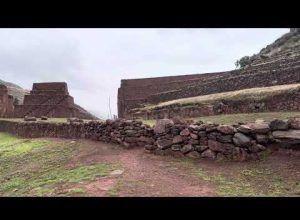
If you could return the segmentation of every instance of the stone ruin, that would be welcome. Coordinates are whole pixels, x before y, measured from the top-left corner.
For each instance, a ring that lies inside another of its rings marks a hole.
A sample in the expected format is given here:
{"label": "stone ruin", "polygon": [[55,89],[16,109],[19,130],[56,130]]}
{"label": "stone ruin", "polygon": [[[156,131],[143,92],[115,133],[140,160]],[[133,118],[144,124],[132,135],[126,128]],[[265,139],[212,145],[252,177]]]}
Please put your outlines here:
{"label": "stone ruin", "polygon": [[0,85],[0,117],[8,117],[12,115],[13,109],[13,98],[12,96],[8,94],[8,90],[6,86],[4,85]]}
{"label": "stone ruin", "polygon": [[189,123],[178,120],[163,119],[158,121],[153,129],[140,121],[120,119],[115,120],[80,122],[57,123],[39,122],[32,121],[28,122],[22,122],[6,120],[4,119],[0,120],[0,131],[10,133],[19,136],[28,138],[49,137],[77,139],[81,138],[110,143],[117,144],[128,149],[137,147],[144,148],[146,152],[161,155],[169,155],[177,157],[204,158],[215,160],[230,160],[237,161],[258,160],[267,154],[278,151],[292,155],[299,155],[300,137],[300,118],[291,118],[288,120],[281,120],[275,119],[270,122],[258,121],[246,124],[242,123],[230,125],[225,125],[199,122],[193,123]]}
{"label": "stone ruin", "polygon": [[244,68],[225,72],[209,73],[162,77],[138,79],[127,79],[121,80],[121,85],[118,91],[118,116],[121,118],[132,118],[130,110],[137,108],[138,109],[148,105],[178,99],[212,94],[252,88],[300,83],[300,33],[297,27],[275,41],[273,44],[269,45],[258,54],[253,57],[253,62]]}
{"label": "stone ruin", "polygon": [[21,118],[27,116],[36,117],[40,117],[45,116],[55,118],[66,118],[75,117],[85,119],[97,119],[93,115],[74,103],[74,98],[69,95],[67,84],[64,82],[51,82],[49,83],[34,83],[29,95],[25,95],[23,105],[15,105],[14,117]]}

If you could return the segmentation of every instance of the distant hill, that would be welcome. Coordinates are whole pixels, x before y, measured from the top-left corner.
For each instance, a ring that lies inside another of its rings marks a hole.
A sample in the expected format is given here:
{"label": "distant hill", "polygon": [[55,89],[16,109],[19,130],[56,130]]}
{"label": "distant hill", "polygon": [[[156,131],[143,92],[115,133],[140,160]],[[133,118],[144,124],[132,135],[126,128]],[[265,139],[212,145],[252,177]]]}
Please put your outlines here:
{"label": "distant hill", "polygon": [[85,115],[89,115],[92,119],[93,117],[93,120],[98,120],[99,118],[94,115],[80,106],[76,104],[75,103],[75,107],[78,111],[79,110],[80,113]]}
{"label": "distant hill", "polygon": [[24,99],[24,96],[29,93],[29,90],[26,90],[19,86],[13,83],[4,81],[0,79],[0,84],[3,85],[7,86],[9,95],[12,95],[13,97],[18,99],[19,100],[19,104],[22,104]]}

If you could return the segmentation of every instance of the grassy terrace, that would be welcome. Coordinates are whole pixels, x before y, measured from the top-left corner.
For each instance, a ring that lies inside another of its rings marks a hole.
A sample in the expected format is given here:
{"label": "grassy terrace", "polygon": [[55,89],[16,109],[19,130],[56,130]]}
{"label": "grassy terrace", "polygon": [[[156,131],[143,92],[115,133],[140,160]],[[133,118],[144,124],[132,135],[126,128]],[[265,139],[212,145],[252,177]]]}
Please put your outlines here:
{"label": "grassy terrace", "polygon": [[[263,113],[258,113],[238,114],[234,114],[210,116],[192,118],[195,122],[200,120],[204,122],[209,122],[223,124],[234,124],[240,122],[254,122],[258,119],[262,119],[266,121],[270,121],[273,119],[287,119],[291,117],[300,117],[300,112],[265,112]],[[143,120],[144,123],[150,125],[150,126],[154,126],[156,122],[156,120]]]}
{"label": "grassy terrace", "polygon": [[207,105],[216,103],[222,100],[238,100],[253,99],[260,100],[270,96],[283,93],[294,92],[300,89],[300,84],[291,84],[289,85],[283,85],[267,87],[255,88],[241,90],[229,92],[218,93],[207,95],[187,98],[179,99],[174,100],[160,103],[156,105],[149,105],[143,108],[132,110],[135,111],[149,110],[151,109],[168,107],[177,106],[182,106]]}

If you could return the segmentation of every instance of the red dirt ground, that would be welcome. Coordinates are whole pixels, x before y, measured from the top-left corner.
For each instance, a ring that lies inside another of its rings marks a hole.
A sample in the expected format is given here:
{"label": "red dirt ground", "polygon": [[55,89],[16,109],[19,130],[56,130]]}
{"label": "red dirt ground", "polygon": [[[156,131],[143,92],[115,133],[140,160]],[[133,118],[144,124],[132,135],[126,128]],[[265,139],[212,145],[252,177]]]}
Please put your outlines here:
{"label": "red dirt ground", "polygon": [[[124,172],[119,175],[110,176],[98,178],[91,182],[78,185],[85,188],[86,192],[91,196],[198,196],[217,196],[216,185],[213,181],[206,181],[198,177],[192,173],[193,168],[204,169],[212,174],[221,173],[232,179],[238,178],[241,172],[246,169],[251,170],[260,169],[271,170],[272,175],[277,175],[298,185],[300,180],[300,157],[292,157],[288,155],[278,154],[271,155],[268,159],[258,162],[220,162],[205,160],[194,161],[164,156],[160,156],[146,153],[142,148],[127,149],[123,149],[119,146],[99,142],[84,140],[76,140],[80,145],[79,153],[74,156],[70,164],[78,162],[86,164],[105,163],[116,163],[121,165]],[[262,190],[268,189],[269,185],[265,184],[265,180],[260,178],[257,183],[258,187],[262,187]],[[245,176],[255,184],[255,179],[257,177]]]}

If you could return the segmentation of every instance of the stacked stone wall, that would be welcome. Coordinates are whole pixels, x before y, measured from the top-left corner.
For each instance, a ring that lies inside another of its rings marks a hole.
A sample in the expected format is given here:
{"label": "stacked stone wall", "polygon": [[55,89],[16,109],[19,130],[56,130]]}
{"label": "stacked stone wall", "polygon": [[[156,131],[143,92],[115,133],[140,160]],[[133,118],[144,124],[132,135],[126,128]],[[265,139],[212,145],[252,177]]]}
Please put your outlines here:
{"label": "stacked stone wall", "polygon": [[300,149],[300,118],[294,118],[287,120],[274,120],[269,123],[264,122],[244,124],[243,123],[232,125],[206,124],[201,122],[190,124],[183,122],[178,119],[171,120],[167,119],[159,120],[154,128],[144,124],[140,121],[130,120],[108,120],[104,122],[92,121],[85,123],[62,123],[32,122],[20,122],[4,120],[0,120],[0,132],[6,132],[23,137],[30,138],[48,137],[63,138],[82,138],[111,143],[118,144],[126,148],[139,147],[144,148],[146,152],[162,155],[170,155],[183,157],[216,159],[219,160],[232,160],[237,161],[258,160],[263,152],[269,152],[279,148],[286,148],[296,150]]}

